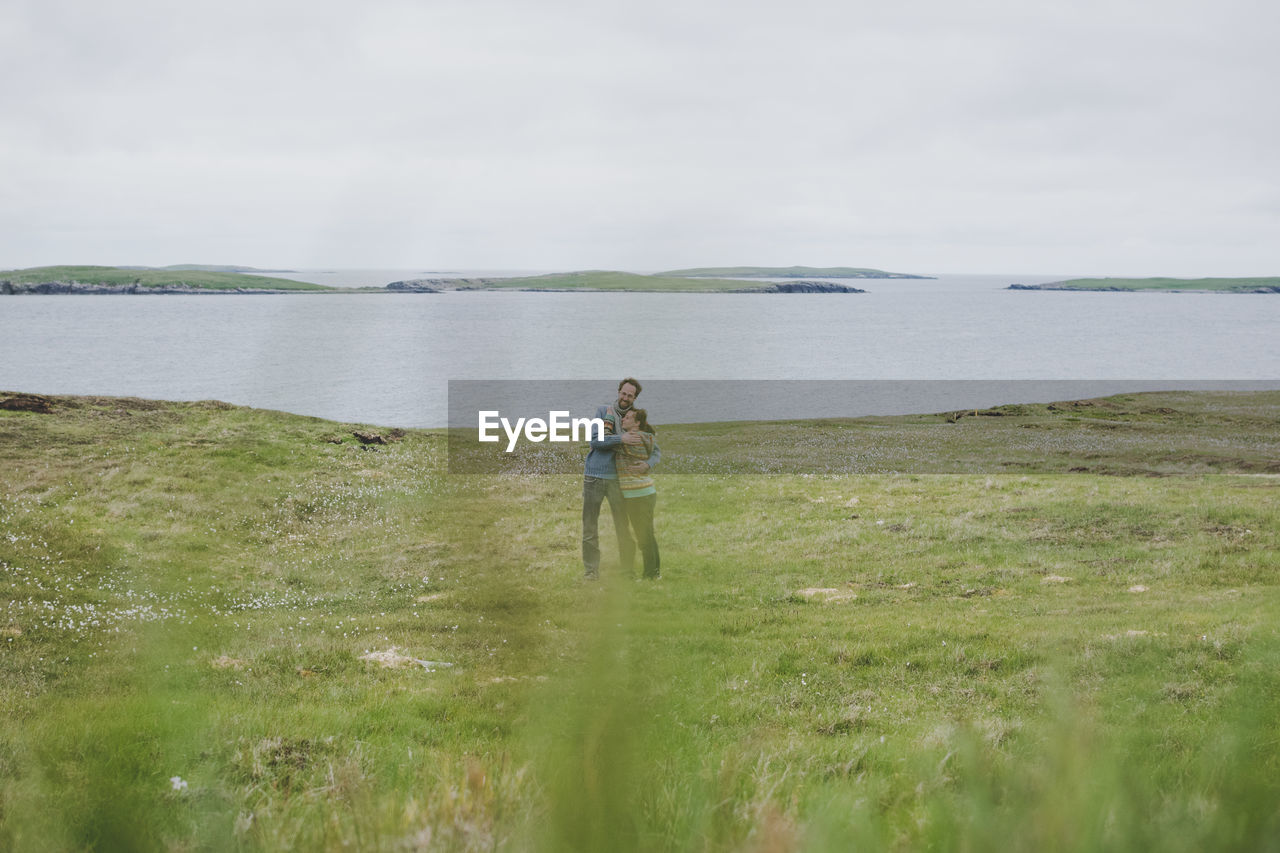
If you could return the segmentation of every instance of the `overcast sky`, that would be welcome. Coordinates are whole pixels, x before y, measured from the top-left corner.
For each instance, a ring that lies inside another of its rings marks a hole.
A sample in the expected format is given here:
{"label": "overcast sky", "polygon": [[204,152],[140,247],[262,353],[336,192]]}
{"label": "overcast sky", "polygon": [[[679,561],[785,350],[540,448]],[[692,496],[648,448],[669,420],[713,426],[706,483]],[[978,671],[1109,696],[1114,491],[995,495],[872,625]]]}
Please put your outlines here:
{"label": "overcast sky", "polygon": [[283,0],[5,0],[0,12],[0,269],[64,263],[136,264],[221,263],[268,267],[369,267],[653,270],[702,265],[855,265],[909,272],[1000,272],[1156,275],[1280,275],[1280,4],[1270,0],[836,0],[631,2],[546,0],[299,1]]}

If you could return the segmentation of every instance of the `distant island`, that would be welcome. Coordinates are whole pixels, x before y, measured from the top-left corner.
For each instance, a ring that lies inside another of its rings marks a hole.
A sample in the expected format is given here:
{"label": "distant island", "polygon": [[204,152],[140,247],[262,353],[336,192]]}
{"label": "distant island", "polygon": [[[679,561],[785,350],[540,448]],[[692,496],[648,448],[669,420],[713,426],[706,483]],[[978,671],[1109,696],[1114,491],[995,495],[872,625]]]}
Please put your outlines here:
{"label": "distant island", "polygon": [[659,276],[690,278],[714,277],[735,279],[748,278],[843,278],[866,279],[930,279],[935,277],[910,274],[889,272],[872,268],[828,267],[823,268],[803,266],[779,267],[765,267],[743,266],[741,267],[711,267],[676,270],[658,273]]}
{"label": "distant island", "polygon": [[[876,277],[848,275],[852,268],[835,268],[840,274],[817,268],[795,267],[786,270],[807,270],[812,278],[799,278],[784,270],[773,276],[767,268],[736,268],[753,272],[738,278],[665,274],[648,275],[608,270],[593,270],[508,278],[426,278],[392,282],[382,287],[345,288],[252,274],[254,268],[189,264],[160,268],[133,266],[48,266],[0,272],[0,295],[44,294],[221,294],[346,293],[437,293],[449,291],[501,290],[587,292],[845,293],[866,293],[862,289],[838,282],[814,280],[820,278]],[[916,278],[923,277],[884,273],[889,277]],[[784,281],[759,281],[763,277],[788,279]]]}
{"label": "distant island", "polygon": [[119,269],[142,270],[191,271],[250,273],[285,273],[296,272],[295,270],[281,269],[263,269],[247,266],[227,265],[189,264],[177,264],[159,267],[139,266],[130,265],[118,267]]}
{"label": "distant island", "polygon": [[1006,289],[1024,291],[1072,291],[1159,292],[1280,293],[1280,277],[1263,278],[1210,278],[1188,279],[1166,278],[1082,278],[1033,285],[1013,284]]}
{"label": "distant island", "polygon": [[609,270],[592,270],[510,278],[437,278],[402,281],[387,285],[387,289],[400,292],[437,292],[447,290],[501,290],[591,292],[709,292],[732,293],[862,293],[866,291],[838,283],[804,280],[768,283],[730,278],[696,277],[682,277],[669,274],[646,275]]}
{"label": "distant island", "polygon": [[95,266],[52,266],[0,272],[0,294],[162,294],[334,292],[341,289],[306,282],[234,272],[199,269],[193,265],[163,269]]}
{"label": "distant island", "polygon": [[[0,295],[43,294],[219,294],[350,293],[436,293],[458,291],[762,293],[866,293],[860,288],[829,279],[928,279],[933,277],[853,267],[708,267],[644,274],[607,270],[591,270],[505,278],[433,277],[392,282],[382,286],[336,287],[275,276],[287,272],[228,265],[183,264],[164,267],[122,266],[48,266],[0,272]],[[1014,283],[1006,288],[1011,291],[1191,292],[1212,293],[1280,293],[1280,277],[1253,278],[1081,278],[1030,285]]]}

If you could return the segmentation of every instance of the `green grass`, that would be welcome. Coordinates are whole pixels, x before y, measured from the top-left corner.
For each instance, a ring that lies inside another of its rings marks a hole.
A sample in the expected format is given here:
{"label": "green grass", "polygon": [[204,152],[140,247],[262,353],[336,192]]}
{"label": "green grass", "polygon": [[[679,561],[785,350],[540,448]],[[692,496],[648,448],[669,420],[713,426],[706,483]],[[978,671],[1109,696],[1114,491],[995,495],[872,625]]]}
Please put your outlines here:
{"label": "green grass", "polygon": [[[390,445],[362,450],[344,424],[219,404],[57,397],[52,415],[0,411],[0,849],[854,850],[1268,850],[1280,845],[1280,480],[1254,459],[1275,458],[1276,394],[1115,397],[1055,412],[813,425],[822,447],[854,449],[871,434],[954,433],[933,452],[942,473],[730,473],[737,449],[758,441],[779,449],[797,440],[798,424],[705,426],[664,428],[658,511],[665,579],[641,585],[606,567],[599,584],[579,580],[580,476],[449,476],[442,433],[412,430]],[[1040,471],[1029,455],[1016,473],[967,465],[1013,435],[1020,420],[1061,430]],[[382,668],[360,656],[389,649],[454,666]],[[1135,428],[1130,440],[1099,448],[1093,441],[1112,422]],[[703,460],[681,474],[682,453]]]}
{"label": "green grass", "polygon": [[0,272],[0,281],[8,281],[17,284],[36,284],[48,282],[69,282],[108,285],[131,285],[136,283],[145,287],[157,287],[181,285],[210,290],[223,290],[243,288],[309,291],[332,291],[336,288],[286,279],[238,273],[205,270],[131,269],[103,266],[50,266]]}
{"label": "green grass", "polygon": [[1168,278],[1096,278],[1074,279],[1028,287],[1023,289],[1058,290],[1149,291],[1197,291],[1250,293],[1265,292],[1280,292],[1280,277],[1258,277],[1254,278],[1208,278],[1190,279]]}

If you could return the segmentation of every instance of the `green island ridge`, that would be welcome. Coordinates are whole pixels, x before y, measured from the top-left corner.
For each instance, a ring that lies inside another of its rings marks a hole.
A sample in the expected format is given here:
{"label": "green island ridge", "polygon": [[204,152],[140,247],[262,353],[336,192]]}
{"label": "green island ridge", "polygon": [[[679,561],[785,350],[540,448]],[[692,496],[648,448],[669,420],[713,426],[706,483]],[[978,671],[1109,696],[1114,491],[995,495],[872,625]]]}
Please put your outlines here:
{"label": "green island ridge", "polygon": [[389,283],[385,289],[400,292],[435,292],[469,290],[492,290],[616,292],[753,293],[859,293],[866,292],[849,285],[831,282],[799,279],[782,282],[764,282],[757,280],[722,278],[682,277],[669,274],[643,274],[606,270],[588,270],[509,278],[426,278]]}
{"label": "green island ridge", "polygon": [[[275,293],[298,292],[327,293],[433,293],[464,290],[687,292],[796,293],[862,293],[860,289],[844,284],[796,279],[778,283],[746,279],[687,277],[668,274],[647,275],[607,270],[591,270],[509,278],[423,278],[357,288],[334,287],[281,278],[253,275],[248,268],[190,264],[159,268],[92,266],[50,266],[0,272],[0,294],[79,294],[102,293],[136,294],[157,293]],[[837,277],[824,270],[812,268],[789,268],[793,270],[812,269],[812,274]],[[904,278],[911,277],[887,273],[891,277]],[[765,268],[740,268],[759,270],[763,276]],[[843,276],[869,278],[877,276]]]}
{"label": "green island ridge", "polygon": [[641,584],[619,571],[605,511],[601,580],[581,580],[582,448],[566,451],[567,467],[489,475],[453,474],[445,432],[332,421],[219,403],[0,393],[0,850],[842,851],[847,850],[1267,850],[1280,835],[1280,391],[1152,393],[896,418],[657,426],[664,459],[655,471],[663,580]]}
{"label": "green island ridge", "polygon": [[1187,279],[1155,277],[1151,278],[1083,278],[1033,285],[1012,284],[1008,290],[1147,292],[1210,292],[1233,293],[1280,293],[1280,277],[1238,278],[1209,278]]}
{"label": "green island ridge", "polygon": [[256,273],[265,272],[280,273],[293,272],[292,270],[280,269],[267,270],[248,266],[205,264],[174,264],[160,267],[134,266],[122,266],[121,269],[138,269],[143,270],[152,269],[174,271],[188,271],[193,270],[200,271],[246,273]]}
{"label": "green island ridge", "polygon": [[591,270],[502,279],[487,279],[483,289],[502,290],[514,289],[523,290],[585,290],[608,291],[672,291],[725,290],[749,286],[748,282],[734,281],[709,281],[702,287],[683,279],[606,270]]}
{"label": "green island ridge", "polygon": [[723,278],[685,278],[666,274],[648,275],[606,270],[592,270],[503,279],[484,279],[476,289],[495,290],[599,291],[676,292],[733,292],[756,291],[766,292],[772,288],[757,281],[734,280]]}
{"label": "green island ridge", "polygon": [[753,278],[845,278],[868,279],[929,279],[933,277],[919,275],[889,272],[870,268],[793,266],[787,267],[766,267],[740,266],[738,267],[712,267],[675,270],[657,273],[661,276],[686,277]]}
{"label": "green island ridge", "polygon": [[[48,266],[0,272],[0,294],[77,294],[100,293],[147,294],[226,293],[432,293],[474,290],[676,292],[733,293],[863,293],[860,288],[818,279],[924,279],[930,277],[847,267],[733,267],[678,270],[649,275],[609,270],[590,270],[508,278],[431,278],[394,282],[381,286],[345,288],[253,274],[252,268],[188,264],[160,268],[93,266]],[[1240,293],[1280,293],[1280,277],[1251,278],[1083,278],[1033,285],[1009,284],[1008,291],[1205,292]],[[778,283],[759,279],[786,279]]]}
{"label": "green island ridge", "polygon": [[99,266],[48,266],[0,272],[0,293],[8,294],[29,293],[110,293],[285,292],[333,292],[341,289],[306,282],[227,271],[179,267],[160,269]]}

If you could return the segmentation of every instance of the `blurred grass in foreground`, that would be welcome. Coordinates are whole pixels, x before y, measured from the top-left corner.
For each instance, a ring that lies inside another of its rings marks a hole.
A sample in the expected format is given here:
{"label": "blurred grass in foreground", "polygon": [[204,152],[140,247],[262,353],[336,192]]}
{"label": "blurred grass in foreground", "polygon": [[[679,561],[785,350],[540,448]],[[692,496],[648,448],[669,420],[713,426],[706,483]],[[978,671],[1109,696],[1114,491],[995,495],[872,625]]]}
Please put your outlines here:
{"label": "blurred grass in foreground", "polygon": [[[1187,395],[1106,403],[1137,414],[1150,444],[1124,443],[1125,459],[1100,455],[1082,406],[1044,464],[1073,473],[735,475],[668,469],[658,480],[664,580],[644,585],[608,572],[599,585],[580,582],[578,476],[447,477],[442,434],[415,430],[389,445],[364,450],[350,438],[351,425],[219,405],[57,397],[54,414],[0,413],[0,578],[6,603],[0,617],[0,849],[820,850],[833,849],[1263,850],[1280,848],[1279,480],[1267,468],[1279,410],[1277,395]],[[972,458],[1018,422],[1010,415],[936,425],[970,436],[936,458]],[[704,426],[663,430],[664,448],[690,447],[685,460],[716,452]],[[791,446],[801,424],[742,426],[751,443]],[[816,424],[806,435],[830,451],[851,434]],[[392,651],[407,663],[388,668],[362,655]],[[920,419],[901,419],[887,428],[914,431]]]}

